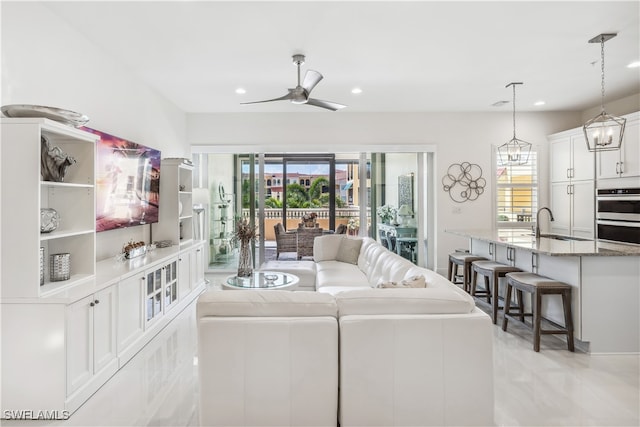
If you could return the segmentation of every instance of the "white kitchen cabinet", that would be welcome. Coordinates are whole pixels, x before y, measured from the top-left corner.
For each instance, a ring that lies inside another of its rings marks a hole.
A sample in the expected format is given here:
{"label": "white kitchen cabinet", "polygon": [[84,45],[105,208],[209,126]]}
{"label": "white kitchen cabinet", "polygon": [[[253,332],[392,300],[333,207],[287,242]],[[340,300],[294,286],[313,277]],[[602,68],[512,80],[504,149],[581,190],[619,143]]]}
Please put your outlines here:
{"label": "white kitchen cabinet", "polygon": [[594,154],[588,151],[585,139],[581,128],[560,133],[550,137],[551,180],[551,182],[561,182],[575,180],[588,180],[594,178],[594,173],[595,161]]}
{"label": "white kitchen cabinet", "polygon": [[551,208],[554,215],[554,221],[550,223],[551,232],[559,234],[569,235],[588,238],[594,238],[595,193],[594,180],[586,180],[584,181],[575,181],[555,183],[551,183]]}
{"label": "white kitchen cabinet", "polygon": [[193,216],[192,187],[192,171],[193,167],[182,159],[163,159],[161,165],[160,205],[159,222],[152,225],[153,239],[157,241],[168,240],[181,247],[185,247],[193,242],[193,229],[194,225]]}
{"label": "white kitchen cabinet", "polygon": [[594,180],[596,164],[596,154],[588,151],[583,131],[581,127],[549,136],[551,166],[550,205],[555,221],[549,223],[551,232],[553,233],[593,238],[595,234],[595,193]]}
{"label": "white kitchen cabinet", "polygon": [[67,396],[71,395],[77,391],[93,377],[105,369],[111,368],[114,372],[117,368],[116,349],[116,300],[117,290],[116,286],[110,286],[94,294],[84,298],[68,306],[66,330],[67,336]]}
{"label": "white kitchen cabinet", "polygon": [[636,113],[624,116],[627,120],[622,146],[620,150],[612,151],[604,151],[598,153],[598,178],[602,179],[640,176],[640,113]]}

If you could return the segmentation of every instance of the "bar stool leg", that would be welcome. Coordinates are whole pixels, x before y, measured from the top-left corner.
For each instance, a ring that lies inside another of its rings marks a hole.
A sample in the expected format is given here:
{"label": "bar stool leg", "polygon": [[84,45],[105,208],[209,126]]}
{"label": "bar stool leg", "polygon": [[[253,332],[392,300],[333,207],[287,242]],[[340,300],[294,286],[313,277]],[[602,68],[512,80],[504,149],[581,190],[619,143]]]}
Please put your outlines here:
{"label": "bar stool leg", "polygon": [[499,300],[498,296],[499,292],[499,276],[496,272],[492,275],[493,283],[492,296],[491,300],[492,304],[492,316],[493,324],[497,324],[498,310],[499,305],[498,304]]}
{"label": "bar stool leg", "polygon": [[469,278],[468,270],[470,269],[469,265],[471,265],[466,263],[463,266],[463,289],[467,292],[469,292],[470,285],[469,281],[470,277]]}
{"label": "bar stool leg", "polygon": [[453,271],[453,268],[454,264],[452,260],[450,259],[449,258],[448,269],[448,276],[449,281],[454,282],[454,276],[452,275]]}
{"label": "bar stool leg", "polygon": [[[510,310],[510,304],[506,303],[505,302],[504,313],[504,314],[502,326],[502,330],[505,331],[507,330],[508,321],[508,317]],[[511,294],[512,288],[511,284],[507,281],[506,289],[505,294],[505,301],[510,301],[511,299]]]}
{"label": "bar stool leg", "polygon": [[472,275],[470,287],[470,294],[473,296],[475,296],[477,284],[477,276],[478,274],[476,270],[474,269],[472,269]]}
{"label": "bar stool leg", "polygon": [[516,298],[519,310],[519,317],[521,322],[525,324],[524,308],[523,291],[518,289],[516,289]]}
{"label": "bar stool leg", "polygon": [[486,299],[487,303],[491,303],[492,295],[492,293],[489,282],[489,277],[487,276],[483,276],[484,278],[485,283]]}
{"label": "bar stool leg", "polygon": [[574,352],[573,324],[572,320],[571,305],[571,290],[566,290],[562,292],[562,297],[564,309],[565,325],[567,331],[567,335],[568,351]]}
{"label": "bar stool leg", "polygon": [[542,296],[540,291],[537,288],[534,294],[533,320],[534,326],[533,334],[534,336],[534,351],[539,352],[540,347],[541,333],[541,298]]}

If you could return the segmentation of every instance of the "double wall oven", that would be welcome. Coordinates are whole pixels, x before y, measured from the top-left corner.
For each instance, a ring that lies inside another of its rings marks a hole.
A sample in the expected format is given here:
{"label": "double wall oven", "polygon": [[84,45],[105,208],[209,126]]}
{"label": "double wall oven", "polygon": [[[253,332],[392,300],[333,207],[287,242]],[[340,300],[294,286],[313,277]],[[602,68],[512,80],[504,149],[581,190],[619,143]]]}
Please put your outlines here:
{"label": "double wall oven", "polygon": [[597,213],[596,217],[597,235],[598,239],[620,242],[640,244],[640,188],[621,188],[619,189],[598,189],[596,198],[597,204]]}

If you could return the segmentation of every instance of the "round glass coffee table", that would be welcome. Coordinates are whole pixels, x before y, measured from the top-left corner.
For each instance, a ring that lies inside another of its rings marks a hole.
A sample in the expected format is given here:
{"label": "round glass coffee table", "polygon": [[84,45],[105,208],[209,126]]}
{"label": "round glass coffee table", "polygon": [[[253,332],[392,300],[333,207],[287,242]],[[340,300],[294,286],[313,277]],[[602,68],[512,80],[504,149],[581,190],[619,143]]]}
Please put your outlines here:
{"label": "round glass coffee table", "polygon": [[273,289],[284,290],[292,290],[297,286],[299,279],[297,276],[290,273],[286,273],[274,271],[254,271],[252,277],[239,277],[236,275],[228,276],[223,284],[223,288],[241,290]]}

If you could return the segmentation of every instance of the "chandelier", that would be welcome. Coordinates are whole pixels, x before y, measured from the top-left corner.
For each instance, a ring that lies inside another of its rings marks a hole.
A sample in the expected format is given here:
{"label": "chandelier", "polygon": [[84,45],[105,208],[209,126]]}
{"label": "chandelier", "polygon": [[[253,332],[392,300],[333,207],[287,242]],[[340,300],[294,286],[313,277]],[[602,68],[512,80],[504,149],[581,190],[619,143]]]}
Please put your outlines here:
{"label": "chandelier", "polygon": [[604,42],[618,35],[615,33],[610,34],[601,34],[589,40],[589,43],[601,43],[601,112],[595,117],[588,121],[583,125],[583,129],[588,149],[590,152],[619,150],[622,144],[626,121],[626,119],[610,115],[605,112],[604,104],[605,90],[605,79]]}
{"label": "chandelier", "polygon": [[530,152],[531,152],[532,144],[519,139],[516,136],[516,128],[515,113],[516,109],[515,102],[516,97],[515,90],[516,85],[522,85],[522,82],[512,82],[505,86],[506,87],[513,86],[513,138],[506,143],[498,147],[498,152],[501,165],[523,165],[528,163]]}

